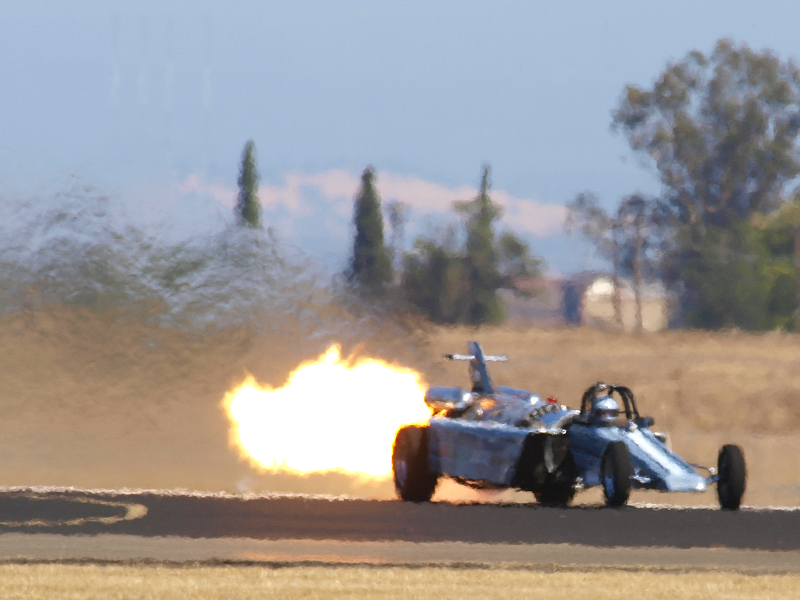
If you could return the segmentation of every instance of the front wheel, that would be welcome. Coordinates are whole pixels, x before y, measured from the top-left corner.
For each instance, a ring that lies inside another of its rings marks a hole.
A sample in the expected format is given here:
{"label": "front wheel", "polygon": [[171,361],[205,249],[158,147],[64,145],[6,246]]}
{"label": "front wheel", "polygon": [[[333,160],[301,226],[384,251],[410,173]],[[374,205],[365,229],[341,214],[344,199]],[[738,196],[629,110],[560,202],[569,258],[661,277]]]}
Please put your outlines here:
{"label": "front wheel", "polygon": [[602,459],[601,469],[602,484],[607,506],[618,507],[624,505],[630,496],[632,469],[630,459],[630,454],[623,441],[615,441],[608,444]]}
{"label": "front wheel", "polygon": [[738,510],[746,487],[746,468],[744,456],[740,447],[736,445],[725,445],[721,448],[718,458],[718,476],[717,491],[720,504],[723,509],[732,510]]}
{"label": "front wheel", "polygon": [[411,425],[401,428],[397,433],[393,449],[392,460],[395,486],[398,494],[402,500],[416,502],[424,502],[429,501],[433,494],[437,483],[438,476],[430,471],[428,463],[428,428]]}

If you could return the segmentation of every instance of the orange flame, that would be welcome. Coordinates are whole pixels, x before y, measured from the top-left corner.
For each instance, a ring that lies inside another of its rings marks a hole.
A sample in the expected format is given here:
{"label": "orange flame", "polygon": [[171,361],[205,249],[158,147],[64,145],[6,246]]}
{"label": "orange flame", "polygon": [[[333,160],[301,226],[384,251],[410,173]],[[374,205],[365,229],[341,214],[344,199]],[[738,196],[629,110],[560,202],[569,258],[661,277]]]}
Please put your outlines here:
{"label": "orange flame", "polygon": [[268,471],[305,473],[334,470],[382,478],[391,475],[391,452],[396,431],[405,424],[424,423],[431,414],[424,402],[424,388],[417,372],[373,359],[361,359],[352,363],[341,359],[339,345],[333,345],[316,361],[303,364],[294,371],[284,387],[276,390],[260,387],[251,375],[235,390],[226,394],[223,405],[232,423],[231,442],[245,458],[249,459],[258,467]]}

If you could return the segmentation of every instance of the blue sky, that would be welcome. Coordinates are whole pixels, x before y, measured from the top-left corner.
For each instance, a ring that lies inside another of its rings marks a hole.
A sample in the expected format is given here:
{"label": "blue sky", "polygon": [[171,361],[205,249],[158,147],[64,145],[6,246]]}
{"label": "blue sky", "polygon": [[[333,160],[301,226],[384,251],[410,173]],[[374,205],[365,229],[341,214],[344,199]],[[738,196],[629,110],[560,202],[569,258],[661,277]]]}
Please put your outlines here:
{"label": "blue sky", "polygon": [[768,2],[394,2],[95,2],[76,0],[69,3],[46,2],[4,3],[0,9],[0,199],[8,203],[68,186],[77,180],[113,196],[135,220],[179,223],[178,229],[204,230],[229,217],[240,151],[249,137],[257,143],[266,217],[280,235],[331,266],[344,260],[348,244],[349,205],[363,167],[374,164],[384,201],[397,198],[412,205],[408,239],[446,220],[448,202],[469,195],[478,182],[483,161],[492,163],[494,188],[508,208],[505,226],[523,235],[556,272],[601,265],[579,241],[560,234],[560,206],[583,190],[594,190],[608,206],[632,191],[658,192],[658,180],[652,169],[630,153],[623,138],[610,132],[610,115],[626,83],[649,84],[670,60],[678,60],[693,48],[709,52],[717,39],[726,36],[760,49],[771,48],[783,58],[800,58],[800,2]]}

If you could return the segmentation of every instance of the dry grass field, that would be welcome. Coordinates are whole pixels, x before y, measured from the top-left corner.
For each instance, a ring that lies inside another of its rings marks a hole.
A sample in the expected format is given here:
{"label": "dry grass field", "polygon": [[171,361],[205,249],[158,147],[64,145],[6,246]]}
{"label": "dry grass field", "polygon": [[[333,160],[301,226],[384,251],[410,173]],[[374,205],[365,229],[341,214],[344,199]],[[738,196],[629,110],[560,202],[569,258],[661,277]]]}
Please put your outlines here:
{"label": "dry grass field", "polygon": [[[714,333],[691,331],[668,331],[641,335],[579,328],[565,328],[549,330],[498,328],[479,330],[458,328],[439,332],[431,340],[436,353],[446,349],[463,351],[466,339],[479,339],[487,352],[509,354],[510,362],[491,364],[496,381],[534,390],[544,396],[553,396],[570,405],[575,405],[586,388],[596,381],[622,383],[632,388],[643,413],[653,416],[659,426],[671,431],[691,429],[702,431],[725,431],[758,434],[796,434],[800,429],[800,336],[784,334]],[[438,379],[464,385],[463,373],[442,364]]]}
{"label": "dry grass field", "polygon": [[282,599],[305,598],[414,599],[459,600],[464,597],[497,598],[543,597],[557,599],[592,598],[599,600],[620,598],[620,590],[635,590],[635,594],[655,600],[722,598],[726,599],[773,600],[796,598],[800,580],[797,574],[745,574],[721,571],[619,570],[615,569],[546,571],[495,568],[395,567],[335,566],[267,568],[254,566],[189,567],[49,564],[19,565],[0,565],[0,599],[29,600],[60,598],[75,600],[102,598],[193,600],[269,598]]}
{"label": "dry grass field", "polygon": [[[17,312],[0,317],[0,456],[0,485],[52,485],[94,487],[183,488],[201,490],[273,490],[392,497],[392,485],[386,481],[364,481],[342,475],[302,477],[260,475],[228,447],[229,428],[219,404],[225,392],[241,382],[248,371],[261,382],[278,387],[300,362],[318,356],[332,340],[297,331],[275,335],[238,327],[203,335],[148,325],[137,318],[95,312],[87,309],[52,306],[45,310]],[[347,344],[343,350],[381,357],[419,370],[428,383],[466,385],[465,365],[443,362],[441,353],[465,350],[467,339],[480,340],[487,352],[509,354],[510,362],[492,364],[495,382],[527,388],[575,407],[584,388],[599,380],[628,384],[635,391],[642,413],[654,416],[657,427],[670,433],[674,448],[690,459],[713,464],[718,446],[731,440],[743,444],[750,466],[750,487],[746,503],[800,505],[800,435],[800,336],[779,334],[672,332],[639,335],[575,328],[547,329],[479,328],[434,329],[397,337],[397,331],[370,333],[361,345]],[[699,501],[713,505],[714,497],[708,494]]]}

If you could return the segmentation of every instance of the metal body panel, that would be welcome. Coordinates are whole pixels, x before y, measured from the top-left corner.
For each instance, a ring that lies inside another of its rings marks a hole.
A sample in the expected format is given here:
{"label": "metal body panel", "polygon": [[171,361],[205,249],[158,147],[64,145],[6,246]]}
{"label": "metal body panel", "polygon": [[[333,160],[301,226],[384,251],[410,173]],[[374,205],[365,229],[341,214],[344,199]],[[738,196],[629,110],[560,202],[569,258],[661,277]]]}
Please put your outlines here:
{"label": "metal body panel", "polygon": [[533,404],[541,401],[541,398],[537,395],[525,390],[514,388],[507,386],[497,386],[497,391],[502,394],[514,397]]}
{"label": "metal body panel", "polygon": [[434,417],[430,419],[428,439],[429,459],[429,467],[434,472],[465,480],[486,482],[496,486],[510,487],[529,430],[493,422],[471,421],[441,417]]}
{"label": "metal body panel", "polygon": [[568,432],[572,452],[581,477],[586,487],[601,485],[601,461],[606,448],[611,441],[623,441],[629,450],[634,474],[632,486],[636,488],[643,488],[674,492],[701,492],[706,490],[706,479],[698,473],[692,466],[670,450],[647,428],[632,426],[626,428],[616,427],[601,427],[575,423],[569,427]]}
{"label": "metal body panel", "polygon": [[424,399],[425,403],[436,413],[454,411],[462,411],[469,407],[473,399],[472,394],[458,387],[451,387],[435,386],[427,389]]}

